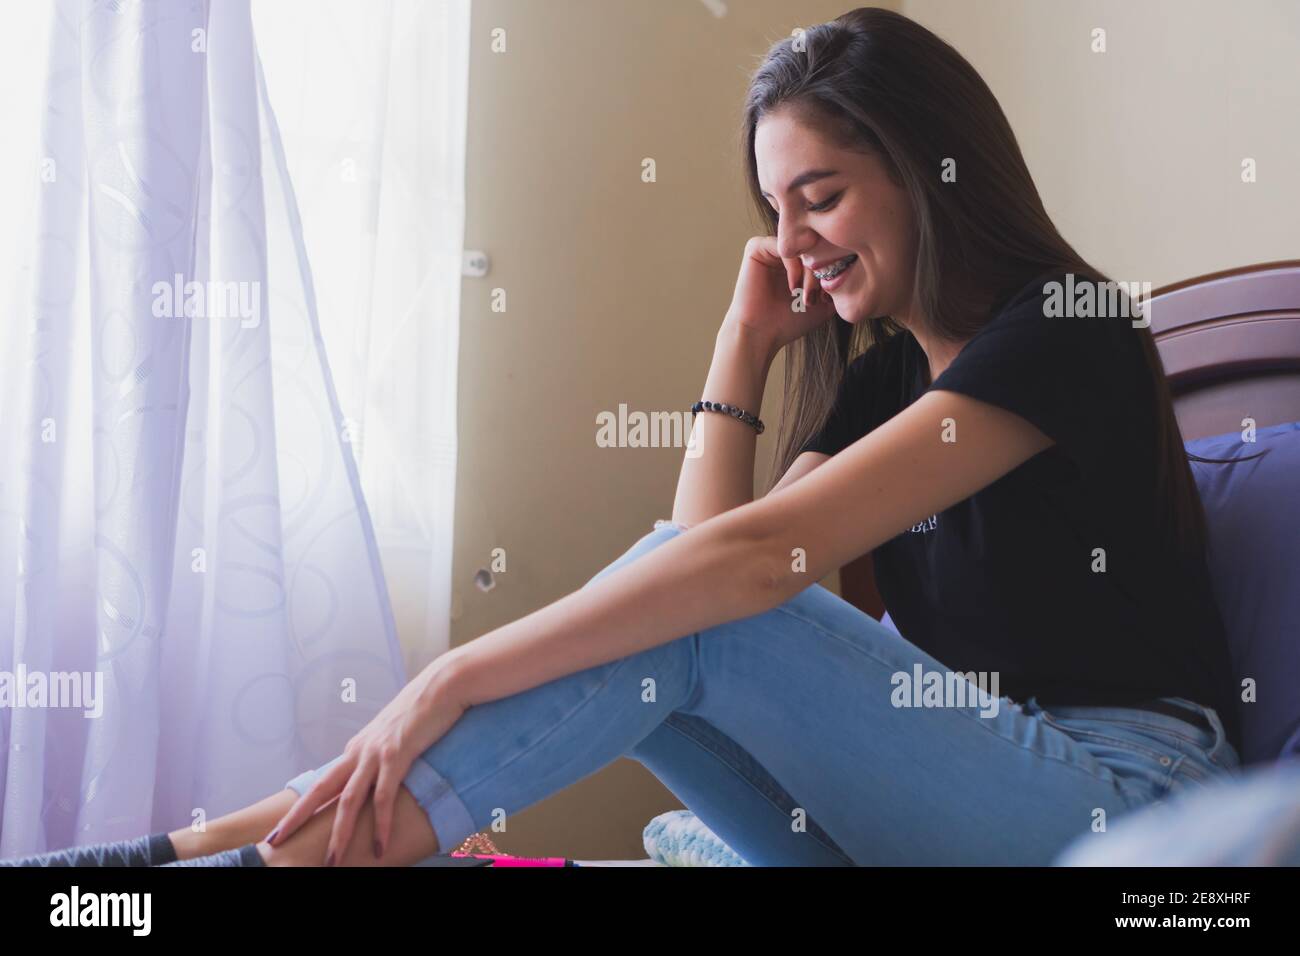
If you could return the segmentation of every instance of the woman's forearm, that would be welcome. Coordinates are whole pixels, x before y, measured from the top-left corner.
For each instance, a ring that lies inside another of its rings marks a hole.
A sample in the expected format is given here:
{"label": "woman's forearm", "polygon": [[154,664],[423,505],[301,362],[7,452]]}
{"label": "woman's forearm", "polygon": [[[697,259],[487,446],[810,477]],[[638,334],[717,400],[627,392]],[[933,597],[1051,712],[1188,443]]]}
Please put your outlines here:
{"label": "woman's forearm", "polygon": [[674,640],[708,627],[760,613],[779,603],[774,549],[766,546],[758,527],[761,514],[743,509],[719,516],[669,540],[632,562],[545,607],[452,650],[446,676],[453,695],[466,707],[516,694],[556,679]]}
{"label": "woman's forearm", "polygon": [[[730,416],[700,412],[694,424],[695,445],[700,449],[698,456],[688,449],[680,472],[671,520],[682,524],[694,525],[753,500],[753,476],[757,436],[753,427]],[[700,399],[736,405],[759,416],[766,380],[774,355],[768,346],[729,321],[724,321],[717,337],[712,363]]]}

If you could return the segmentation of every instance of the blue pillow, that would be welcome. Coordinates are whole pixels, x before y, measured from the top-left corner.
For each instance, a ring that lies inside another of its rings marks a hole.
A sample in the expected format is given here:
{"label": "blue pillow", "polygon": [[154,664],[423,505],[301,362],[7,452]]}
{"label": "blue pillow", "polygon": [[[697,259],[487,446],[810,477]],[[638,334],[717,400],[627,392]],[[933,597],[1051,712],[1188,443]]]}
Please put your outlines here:
{"label": "blue pillow", "polygon": [[[1190,463],[1206,513],[1209,540],[1207,558],[1216,599],[1225,625],[1236,683],[1249,676],[1255,680],[1257,701],[1238,704],[1243,741],[1242,764],[1247,764],[1300,754],[1300,421],[1257,429],[1254,442],[1244,442],[1238,432],[1187,441],[1188,452],[1209,458],[1238,458],[1265,452],[1260,458],[1233,464]],[[887,611],[880,623],[898,632]]]}
{"label": "blue pillow", "polygon": [[1244,442],[1238,432],[1187,441],[1187,451],[1204,457],[1238,458],[1264,452],[1260,458],[1231,464],[1190,463],[1206,513],[1209,538],[1207,556],[1215,596],[1226,628],[1236,682],[1248,677],[1255,680],[1257,701],[1239,703],[1243,743],[1242,762],[1248,764],[1300,753],[1300,598],[1300,421],[1257,429],[1254,442]]}

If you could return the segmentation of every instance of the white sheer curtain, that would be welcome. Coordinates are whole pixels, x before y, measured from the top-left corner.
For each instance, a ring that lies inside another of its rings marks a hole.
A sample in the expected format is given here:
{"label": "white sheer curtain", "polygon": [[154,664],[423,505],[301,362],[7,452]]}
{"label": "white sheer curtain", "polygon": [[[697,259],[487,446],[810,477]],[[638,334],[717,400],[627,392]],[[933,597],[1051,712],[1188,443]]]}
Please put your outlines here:
{"label": "white sheer curtain", "polygon": [[[256,48],[248,0],[189,3],[56,0],[8,19],[4,86],[31,88],[40,108],[6,110],[9,164],[0,168],[1,281],[7,320],[0,327],[0,428],[9,454],[0,457],[0,703],[0,857],[138,835],[216,816],[270,793],[299,770],[325,762],[406,680],[352,438],[383,447],[372,425],[384,391],[349,383],[350,413],[340,403],[322,340],[319,278],[333,264],[312,262]],[[102,710],[97,716],[14,682],[20,676],[102,679]],[[445,410],[429,410],[416,422],[398,415],[385,424],[400,440],[422,441]],[[357,3],[393,25],[402,5]],[[423,512],[425,540],[441,535],[435,510]],[[376,315],[385,300],[372,281],[371,305],[352,314]],[[412,242],[426,267],[437,243]],[[427,5],[450,13],[469,13],[458,3]],[[389,496],[390,521],[400,521],[399,498]],[[448,187],[443,197],[454,214],[459,195]]]}
{"label": "white sheer curtain", "polygon": [[315,274],[321,328],[379,543],[411,674],[449,647],[455,469],[458,336],[463,240],[470,2],[461,0],[253,0],[254,26],[302,217],[305,242]]}

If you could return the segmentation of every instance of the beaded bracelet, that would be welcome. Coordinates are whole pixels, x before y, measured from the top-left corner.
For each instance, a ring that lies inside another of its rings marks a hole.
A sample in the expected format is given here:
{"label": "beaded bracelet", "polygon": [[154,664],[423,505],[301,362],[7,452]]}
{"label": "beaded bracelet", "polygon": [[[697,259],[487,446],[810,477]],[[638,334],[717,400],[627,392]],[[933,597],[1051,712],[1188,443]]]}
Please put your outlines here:
{"label": "beaded bracelet", "polygon": [[705,401],[696,401],[691,409],[693,419],[701,411],[710,411],[719,412],[730,415],[755,428],[758,434],[762,434],[765,429],[765,425],[758,417],[735,406],[724,403]]}

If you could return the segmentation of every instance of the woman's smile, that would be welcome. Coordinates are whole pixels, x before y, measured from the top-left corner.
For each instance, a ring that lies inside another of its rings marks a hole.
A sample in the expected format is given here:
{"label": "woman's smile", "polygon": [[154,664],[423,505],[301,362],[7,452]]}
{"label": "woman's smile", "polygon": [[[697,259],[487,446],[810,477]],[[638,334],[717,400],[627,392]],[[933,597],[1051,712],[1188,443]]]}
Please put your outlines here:
{"label": "woman's smile", "polygon": [[819,278],[821,289],[825,292],[829,293],[834,291],[845,283],[858,266],[859,260],[855,253],[830,266],[827,270],[815,273]]}

